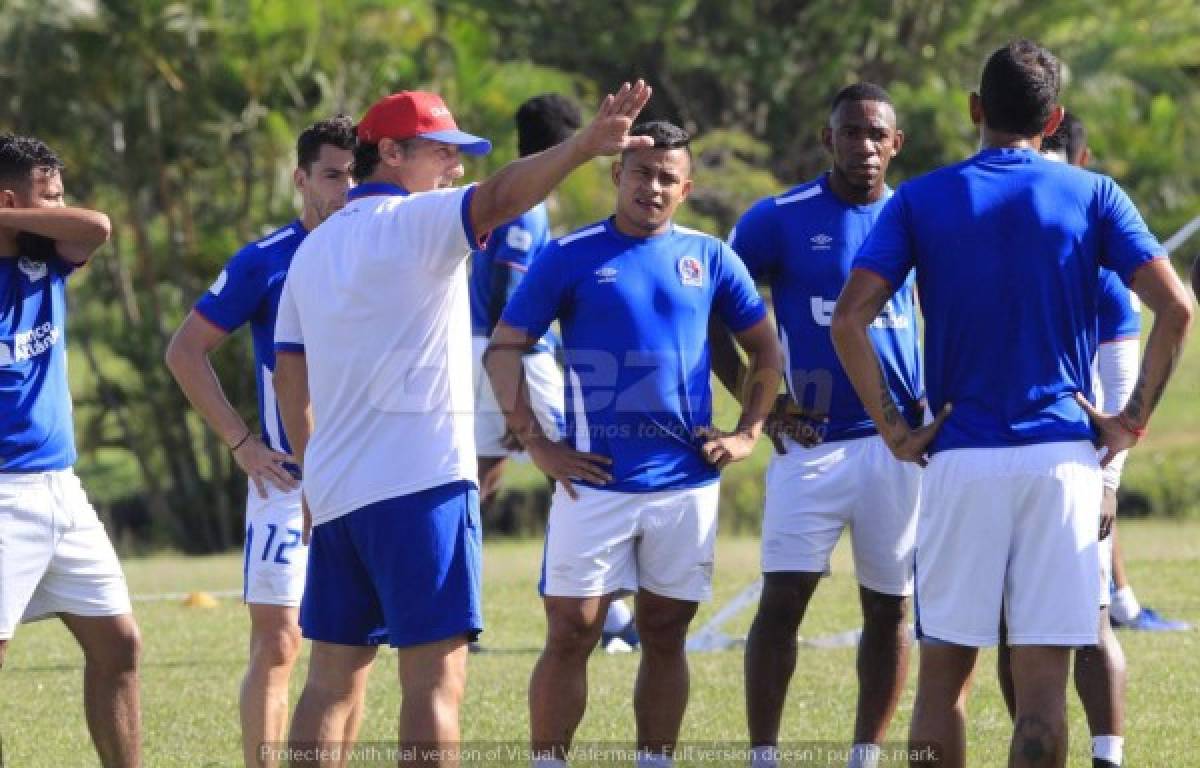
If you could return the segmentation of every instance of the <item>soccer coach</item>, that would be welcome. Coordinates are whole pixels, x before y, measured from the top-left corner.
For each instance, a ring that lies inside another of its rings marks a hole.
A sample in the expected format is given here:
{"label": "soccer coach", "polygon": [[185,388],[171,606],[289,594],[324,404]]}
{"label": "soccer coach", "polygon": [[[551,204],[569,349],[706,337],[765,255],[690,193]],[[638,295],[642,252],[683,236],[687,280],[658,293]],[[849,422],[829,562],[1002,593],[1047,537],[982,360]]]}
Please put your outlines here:
{"label": "soccer coach", "polygon": [[652,145],[652,137],[628,135],[632,122],[650,97],[650,88],[640,81],[606,97],[593,121],[562,144],[509,164],[479,185],[452,187],[464,173],[459,153],[485,154],[491,142],[460,131],[444,102],[432,92],[399,92],[372,105],[359,124],[353,176],[360,182],[344,208],[311,233],[294,257],[278,309],[276,387],[282,417],[296,458],[303,466],[305,503],[313,524],[307,586],[299,614],[303,635],[313,641],[308,677],[290,731],[292,747],[333,746],[353,703],[350,692],[367,672],[381,642],[397,648],[401,690],[400,739],[403,745],[431,750],[421,762],[456,762],[451,752],[460,741],[458,715],[465,687],[467,642],[481,632],[481,551],[473,421],[472,368],[466,258],[484,234],[541,202],[574,168],[595,157]]}

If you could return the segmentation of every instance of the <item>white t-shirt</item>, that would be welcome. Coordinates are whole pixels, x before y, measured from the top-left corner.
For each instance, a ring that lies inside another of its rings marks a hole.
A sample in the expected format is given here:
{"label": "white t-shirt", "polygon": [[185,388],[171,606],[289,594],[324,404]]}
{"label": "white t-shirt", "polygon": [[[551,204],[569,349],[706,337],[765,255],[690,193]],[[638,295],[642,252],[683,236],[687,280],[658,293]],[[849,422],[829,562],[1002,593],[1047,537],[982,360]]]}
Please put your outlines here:
{"label": "white t-shirt", "polygon": [[303,487],[316,525],[370,504],[464,479],[476,482],[470,318],[465,262],[474,237],[468,215],[474,186],[408,195],[389,185],[363,185],[351,191],[351,202],[312,232],[295,255],[280,299],[275,334],[277,351],[304,351],[315,426],[305,454]]}

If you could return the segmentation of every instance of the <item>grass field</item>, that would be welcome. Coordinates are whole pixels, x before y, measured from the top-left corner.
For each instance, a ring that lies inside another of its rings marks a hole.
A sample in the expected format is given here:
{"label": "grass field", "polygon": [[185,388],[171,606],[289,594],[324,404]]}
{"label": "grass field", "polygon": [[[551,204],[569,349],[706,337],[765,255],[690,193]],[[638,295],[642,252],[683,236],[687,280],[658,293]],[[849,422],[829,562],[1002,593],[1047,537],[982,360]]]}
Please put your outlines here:
{"label": "grass field", "polygon": [[[214,608],[186,608],[177,601],[137,601],[136,610],[144,635],[143,704],[146,766],[235,766],[239,760],[236,694],[244,662],[248,621],[237,599],[224,599]],[[469,690],[463,718],[465,740],[522,744],[528,732],[525,686],[545,629],[534,589],[540,558],[539,542],[497,540],[485,545],[487,631],[483,639],[490,652],[471,657]],[[81,656],[58,621],[21,626],[0,676],[0,723],[8,766],[95,766],[81,707]],[[1121,633],[1131,667],[1126,762],[1132,766],[1200,765],[1194,732],[1200,707],[1200,633],[1163,634]],[[1200,624],[1200,523],[1138,522],[1123,526],[1129,568],[1142,600],[1170,615]],[[802,649],[785,717],[783,739],[792,742],[826,741],[828,750],[849,737],[854,699],[853,648]],[[739,745],[744,737],[740,650],[692,655],[693,688],[682,738],[697,742],[727,741]],[[638,657],[597,655],[591,662],[591,699],[578,739],[629,745],[632,735],[630,692]],[[200,558],[160,556],[127,561],[127,574],[135,596],[178,591],[239,589],[241,560],[235,556]],[[1003,766],[1009,728],[992,672],[994,653],[983,654],[971,710],[971,766]],[[857,605],[846,546],[837,552],[833,575],[819,591],[802,632],[808,638],[857,627]],[[720,540],[713,602],[703,607],[696,626],[757,576],[757,540],[728,536]],[[398,705],[394,654],[383,651],[373,673],[362,739],[385,742],[394,739]],[[1071,702],[1072,765],[1088,765],[1086,729],[1078,704]],[[904,738],[912,702],[911,680],[891,732],[894,739]],[[743,635],[752,615],[747,609],[728,630]],[[292,681],[298,694],[302,668]]]}

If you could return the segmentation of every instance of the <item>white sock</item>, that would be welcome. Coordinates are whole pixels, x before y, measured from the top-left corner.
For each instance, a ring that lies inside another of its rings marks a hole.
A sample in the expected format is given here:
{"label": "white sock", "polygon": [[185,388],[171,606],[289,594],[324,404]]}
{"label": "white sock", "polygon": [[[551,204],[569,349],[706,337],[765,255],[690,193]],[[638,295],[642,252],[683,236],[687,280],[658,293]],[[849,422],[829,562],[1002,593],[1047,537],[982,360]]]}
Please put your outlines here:
{"label": "white sock", "polygon": [[616,634],[624,630],[633,619],[632,613],[624,600],[617,599],[610,603],[603,627],[604,632]]}
{"label": "white sock", "polygon": [[636,759],[636,764],[637,768],[672,768],[674,764],[673,757],[660,753],[639,750]]}
{"label": "white sock", "polygon": [[1113,593],[1111,602],[1110,611],[1111,616],[1120,622],[1129,622],[1134,620],[1141,611],[1141,607],[1131,586],[1127,585]]}
{"label": "white sock", "polygon": [[1123,737],[1112,735],[1100,735],[1092,738],[1092,757],[1106,760],[1118,766],[1122,764],[1123,754]]}
{"label": "white sock", "polygon": [[531,762],[532,768],[567,768],[567,763],[565,760],[556,758],[544,758],[534,757]]}
{"label": "white sock", "polygon": [[751,768],[777,768],[779,757],[779,751],[777,746],[773,745],[751,747]]}
{"label": "white sock", "polygon": [[878,768],[881,752],[880,746],[872,743],[857,743],[852,746],[847,764],[847,768]]}

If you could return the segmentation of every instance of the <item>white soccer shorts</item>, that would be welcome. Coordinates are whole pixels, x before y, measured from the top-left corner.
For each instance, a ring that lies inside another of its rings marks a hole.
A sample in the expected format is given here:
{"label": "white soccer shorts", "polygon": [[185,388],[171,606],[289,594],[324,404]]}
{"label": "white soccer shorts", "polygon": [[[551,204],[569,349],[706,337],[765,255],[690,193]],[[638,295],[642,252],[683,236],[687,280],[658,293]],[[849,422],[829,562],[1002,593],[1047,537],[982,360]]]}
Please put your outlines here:
{"label": "white soccer shorts", "polygon": [[919,509],[915,563],[916,586],[914,602],[919,634],[925,639],[975,647],[996,645],[998,638],[998,617],[1003,606],[1010,645],[1086,646],[1097,643],[1096,597],[1098,592],[1098,515],[1102,486],[1095,450],[1088,441],[1010,447],[953,449],[934,454],[925,472]]}
{"label": "white soccer shorts", "polygon": [[[549,438],[556,441],[561,438],[564,415],[564,386],[563,375],[553,355],[548,352],[535,352],[522,357],[532,407],[540,425]],[[507,430],[504,414],[497,402],[482,362],[489,339],[473,336],[475,403],[475,434],[476,456],[495,457],[526,456],[523,452],[512,452],[504,447],[503,438]]]}
{"label": "white soccer shorts", "polygon": [[542,591],[547,596],[586,597],[632,593],[642,589],[667,598],[696,602],[710,600],[719,496],[718,481],[697,488],[640,493],[604,491],[576,485],[579,500],[572,500],[559,486],[553,495],[546,534]]}
{"label": "white soccer shorts", "polygon": [[72,469],[34,473],[0,474],[0,639],[11,639],[18,623],[38,620],[60,613],[88,617],[124,615],[132,612],[126,581],[110,540]]}
{"label": "white soccer shorts", "polygon": [[243,570],[244,574],[244,601],[249,604],[256,604],[298,607],[303,596],[309,549],[301,540],[303,523],[302,496],[300,489],[292,491],[282,491],[268,483],[268,498],[261,498],[252,483],[248,492]]}
{"label": "white soccer shorts", "polygon": [[871,436],[805,448],[789,439],[785,456],[773,455],[766,474],[765,510],[762,531],[762,571],[827,573],[831,554],[844,527],[850,529],[857,579],[862,586],[883,594],[905,596],[912,593],[912,552],[915,539],[917,505],[920,492],[921,470],[916,464],[897,461],[879,436]]}

